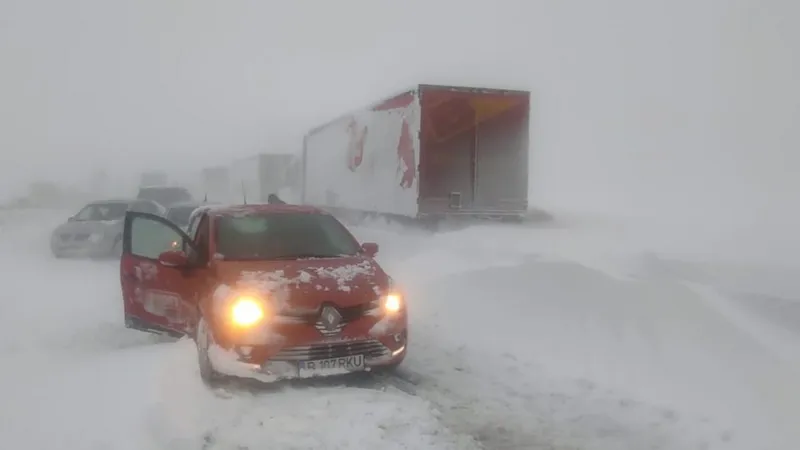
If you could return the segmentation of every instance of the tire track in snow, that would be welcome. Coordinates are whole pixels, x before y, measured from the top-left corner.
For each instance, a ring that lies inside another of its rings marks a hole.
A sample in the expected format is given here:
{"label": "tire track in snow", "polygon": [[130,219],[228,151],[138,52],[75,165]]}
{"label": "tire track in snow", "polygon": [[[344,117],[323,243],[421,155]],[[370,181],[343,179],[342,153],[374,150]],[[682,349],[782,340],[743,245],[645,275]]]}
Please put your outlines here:
{"label": "tire track in snow", "polygon": [[719,433],[716,445],[708,445],[709,432],[697,434],[682,428],[681,424],[690,419],[668,408],[655,407],[620,396],[589,381],[554,379],[537,368],[506,354],[497,360],[486,354],[483,359],[491,368],[474,364],[475,354],[436,348],[427,354],[425,360],[435,359],[439,364],[448,363],[451,369],[434,374],[421,373],[414,370],[431,365],[422,363],[418,358],[389,381],[431,402],[440,412],[442,421],[455,431],[472,436],[486,450],[574,450],[581,449],[604,450],[667,450],[724,448],[731,438],[731,434]]}
{"label": "tire track in snow", "polygon": [[[602,335],[604,341],[625,342],[630,351],[647,354],[649,346],[658,346],[660,342],[653,327],[642,321],[596,316],[598,302],[610,301],[608,308],[642,308],[626,297],[614,299],[612,295],[627,294],[621,287],[629,283],[592,268],[557,260],[544,260],[532,254],[513,252],[509,255],[492,252],[488,243],[482,242],[475,251],[455,235],[402,238],[401,251],[391,246],[388,253],[403,255],[403,260],[387,260],[387,269],[410,288],[412,340],[406,366],[422,374],[423,381],[413,384],[415,393],[437,405],[448,426],[474,437],[488,449],[685,449],[727,447],[732,435],[711,425],[688,425],[697,418],[680,415],[669,409],[650,406],[601,389],[592,383],[549,378],[540,368],[515,360],[508,354],[487,353],[476,347],[461,347],[477,341],[487,345],[497,338],[496,351],[508,344],[504,339],[509,327],[522,333],[511,342],[519,344],[520,339],[548,339],[541,329],[535,333],[517,320],[529,313],[539,317],[528,326],[562,327],[550,336],[553,346],[558,346],[558,336],[568,334],[564,328],[574,328],[573,339]],[[575,285],[588,284],[579,295],[602,295],[611,297],[589,301],[576,297],[561,302],[536,300],[541,296],[575,295]],[[583,364],[590,367],[608,366],[601,353],[588,352],[585,356],[596,360]],[[556,276],[547,282],[552,292],[531,285],[532,280],[549,277],[540,270]],[[580,358],[574,351],[581,348],[567,341],[563,354],[567,357]],[[470,367],[477,360],[484,361],[481,367]],[[361,235],[381,234],[361,229]],[[546,323],[550,315],[557,321],[553,324]],[[541,356],[552,356],[552,348]],[[470,313],[476,307],[484,312]],[[643,312],[636,319],[649,317]],[[438,245],[444,237],[445,246]]]}
{"label": "tire track in snow", "polygon": [[236,450],[262,448],[266,445],[274,449],[351,448],[466,450],[479,448],[469,438],[455,433],[443,426],[428,402],[386,385],[374,376],[349,377],[264,384],[237,380],[210,391],[200,380],[195,365],[193,344],[183,340],[174,346],[170,366],[164,369],[171,374],[171,379],[163,378],[161,391],[167,396],[162,404],[154,406],[147,415],[153,418],[149,423],[150,434],[162,449],[179,449]]}
{"label": "tire track in snow", "polygon": [[761,346],[765,352],[774,355],[779,362],[775,363],[779,370],[749,370],[740,372],[739,376],[752,380],[748,384],[764,405],[769,405],[769,410],[763,413],[777,429],[781,430],[786,440],[792,442],[800,442],[800,431],[797,427],[797,418],[800,414],[800,403],[791,392],[798,392],[796,388],[800,375],[800,362],[798,349],[792,344],[797,342],[796,336],[787,336],[787,332],[753,316],[735,307],[728,298],[712,287],[688,282],[684,282],[704,299],[709,307],[732,325]]}

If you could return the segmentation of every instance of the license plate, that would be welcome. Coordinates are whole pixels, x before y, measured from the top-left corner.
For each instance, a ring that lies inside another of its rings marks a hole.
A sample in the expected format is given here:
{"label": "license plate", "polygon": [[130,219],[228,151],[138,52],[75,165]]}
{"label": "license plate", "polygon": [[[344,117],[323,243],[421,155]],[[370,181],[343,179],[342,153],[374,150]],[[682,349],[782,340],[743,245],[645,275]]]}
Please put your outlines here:
{"label": "license plate", "polygon": [[363,355],[354,355],[354,356],[308,361],[303,361],[299,363],[299,372],[300,376],[331,375],[363,370],[365,367],[365,363]]}

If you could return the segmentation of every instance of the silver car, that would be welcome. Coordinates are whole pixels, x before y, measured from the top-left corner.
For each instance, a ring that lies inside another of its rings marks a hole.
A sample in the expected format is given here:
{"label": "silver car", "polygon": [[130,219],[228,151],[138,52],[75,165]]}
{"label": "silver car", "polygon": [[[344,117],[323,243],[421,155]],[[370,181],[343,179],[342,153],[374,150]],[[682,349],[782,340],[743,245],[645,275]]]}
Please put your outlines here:
{"label": "silver car", "polygon": [[122,236],[126,211],[146,212],[163,216],[166,210],[163,206],[153,201],[136,199],[132,200],[125,199],[113,200],[96,201],[88,204],[77,213],[55,229],[52,234],[50,244],[53,255],[58,258],[69,257],[88,257],[93,258],[116,257],[122,254]]}

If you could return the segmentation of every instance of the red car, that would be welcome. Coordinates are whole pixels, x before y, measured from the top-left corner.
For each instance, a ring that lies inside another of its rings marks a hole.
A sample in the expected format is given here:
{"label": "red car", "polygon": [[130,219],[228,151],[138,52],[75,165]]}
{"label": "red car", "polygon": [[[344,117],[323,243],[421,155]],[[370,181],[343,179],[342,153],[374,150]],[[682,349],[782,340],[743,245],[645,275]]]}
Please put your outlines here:
{"label": "red car", "polygon": [[224,375],[249,377],[269,381],[286,378],[307,377],[395,367],[405,358],[407,339],[407,311],[404,297],[374,258],[379,246],[374,243],[360,244],[342,223],[329,214],[312,207],[288,205],[243,205],[220,207],[204,207],[193,215],[186,231],[161,216],[131,211],[125,217],[120,271],[126,328],[193,338],[196,343],[201,377],[208,383]]}

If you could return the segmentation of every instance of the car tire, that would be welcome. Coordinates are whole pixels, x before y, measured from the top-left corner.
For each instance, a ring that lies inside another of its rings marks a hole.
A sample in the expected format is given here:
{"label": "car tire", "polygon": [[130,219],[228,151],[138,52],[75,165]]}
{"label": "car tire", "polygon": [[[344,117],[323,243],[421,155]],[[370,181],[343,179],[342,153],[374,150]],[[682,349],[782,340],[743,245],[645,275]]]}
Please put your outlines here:
{"label": "car tire", "polygon": [[195,337],[198,359],[198,365],[202,381],[208,385],[212,386],[219,382],[224,377],[214,367],[209,355],[209,348],[214,342],[213,336],[205,319],[201,317],[196,330]]}

